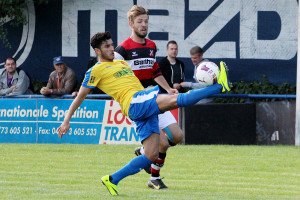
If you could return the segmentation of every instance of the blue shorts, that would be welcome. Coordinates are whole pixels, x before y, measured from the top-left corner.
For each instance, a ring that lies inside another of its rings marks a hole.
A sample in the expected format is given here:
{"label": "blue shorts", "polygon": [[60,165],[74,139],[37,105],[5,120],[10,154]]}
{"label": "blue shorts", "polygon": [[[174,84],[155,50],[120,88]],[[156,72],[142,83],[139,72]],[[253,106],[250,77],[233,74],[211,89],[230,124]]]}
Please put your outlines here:
{"label": "blue shorts", "polygon": [[136,93],[134,95],[129,108],[128,114],[129,118],[135,122],[137,127],[136,130],[142,142],[147,138],[153,133],[155,133],[159,134],[160,132],[158,124],[158,114],[160,114],[161,113],[156,102],[156,99],[159,92],[159,87],[157,86],[149,90],[143,90]]}

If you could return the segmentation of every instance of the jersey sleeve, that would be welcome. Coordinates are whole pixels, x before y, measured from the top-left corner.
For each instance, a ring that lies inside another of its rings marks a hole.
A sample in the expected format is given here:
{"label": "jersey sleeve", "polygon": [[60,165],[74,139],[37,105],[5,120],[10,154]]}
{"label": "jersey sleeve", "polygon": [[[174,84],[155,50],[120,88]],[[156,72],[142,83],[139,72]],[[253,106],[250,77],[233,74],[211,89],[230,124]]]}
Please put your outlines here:
{"label": "jersey sleeve", "polygon": [[114,52],[114,60],[124,60],[124,57],[117,52]]}
{"label": "jersey sleeve", "polygon": [[98,84],[100,80],[100,76],[95,76],[95,70],[94,72],[93,68],[90,68],[86,73],[84,79],[82,83],[82,86],[86,88],[92,88],[90,89],[96,88],[96,87]]}
{"label": "jersey sleeve", "polygon": [[160,68],[157,62],[155,62],[153,66],[153,73],[152,73],[153,75],[153,79],[161,75],[162,75],[161,69]]}
{"label": "jersey sleeve", "polygon": [[116,47],[115,50],[115,59],[118,60],[126,60],[126,51],[124,47],[120,45]]}

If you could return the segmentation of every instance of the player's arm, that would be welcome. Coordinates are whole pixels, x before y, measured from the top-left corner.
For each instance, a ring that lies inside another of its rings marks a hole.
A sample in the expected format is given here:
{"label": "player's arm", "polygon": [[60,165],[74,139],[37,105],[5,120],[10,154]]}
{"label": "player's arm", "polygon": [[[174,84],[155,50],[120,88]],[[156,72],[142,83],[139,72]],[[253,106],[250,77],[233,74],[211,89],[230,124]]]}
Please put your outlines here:
{"label": "player's arm", "polygon": [[60,126],[57,131],[58,132],[58,136],[61,137],[69,130],[70,126],[70,120],[72,116],[76,110],[81,104],[83,100],[84,100],[87,95],[88,94],[89,94],[91,90],[90,88],[86,88],[81,86],[79,91],[76,97],[73,101],[69,108],[67,113],[66,114],[63,122]]}
{"label": "player's arm", "polygon": [[170,94],[177,94],[178,92],[178,90],[170,87],[170,86],[162,74],[162,73],[157,62],[155,62],[153,66],[153,77],[154,81],[164,89]]}
{"label": "player's arm", "polygon": [[171,88],[165,79],[161,74],[160,76],[158,76],[155,78],[154,79],[157,84],[158,84],[170,94],[174,94],[178,93],[177,89]]}

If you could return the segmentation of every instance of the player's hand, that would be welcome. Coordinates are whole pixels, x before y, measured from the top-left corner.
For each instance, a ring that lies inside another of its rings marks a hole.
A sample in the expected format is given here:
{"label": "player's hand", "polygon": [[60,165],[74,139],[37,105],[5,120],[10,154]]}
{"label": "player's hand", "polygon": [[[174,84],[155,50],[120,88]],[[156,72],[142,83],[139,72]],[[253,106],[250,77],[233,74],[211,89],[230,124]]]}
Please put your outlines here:
{"label": "player's hand", "polygon": [[178,90],[173,88],[171,88],[167,91],[168,93],[169,94],[178,94]]}
{"label": "player's hand", "polygon": [[70,128],[70,124],[67,122],[63,122],[57,130],[58,136],[60,139],[65,133],[66,135],[66,133],[69,129]]}

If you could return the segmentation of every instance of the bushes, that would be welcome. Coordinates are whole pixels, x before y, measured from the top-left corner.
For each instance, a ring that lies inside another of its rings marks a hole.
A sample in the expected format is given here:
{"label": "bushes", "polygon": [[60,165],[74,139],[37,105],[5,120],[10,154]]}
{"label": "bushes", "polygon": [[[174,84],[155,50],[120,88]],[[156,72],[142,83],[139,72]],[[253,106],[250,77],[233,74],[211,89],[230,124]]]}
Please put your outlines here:
{"label": "bushes", "polygon": [[[279,85],[272,84],[267,78],[266,76],[262,76],[261,80],[259,80],[251,82],[247,82],[241,81],[233,83],[232,91],[229,93],[236,94],[296,94],[296,86],[292,86],[292,85],[287,83],[283,83]],[[233,98],[215,98],[214,101],[216,103],[244,103],[249,101],[253,102],[264,101],[275,101],[279,99],[255,99]]]}
{"label": "bushes", "polygon": [[[296,86],[292,86],[292,85],[287,83],[283,83],[279,85],[272,84],[267,78],[266,76],[262,76],[261,80],[250,82],[241,81],[233,83],[232,92],[231,90],[230,94],[296,94]],[[279,99],[256,99],[234,98],[214,98],[214,102],[217,103],[244,103],[249,101],[253,102],[264,101],[275,101]],[[34,79],[33,83],[34,91],[32,91],[36,94],[40,94],[40,89],[48,84],[46,83],[48,82],[42,82]]]}

